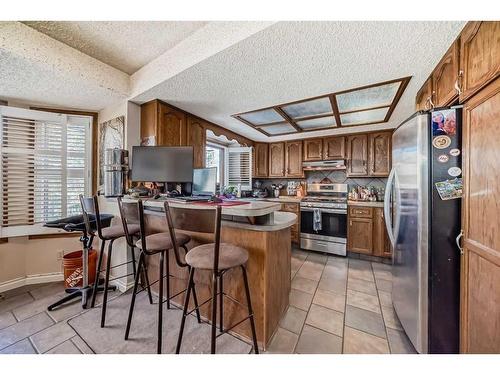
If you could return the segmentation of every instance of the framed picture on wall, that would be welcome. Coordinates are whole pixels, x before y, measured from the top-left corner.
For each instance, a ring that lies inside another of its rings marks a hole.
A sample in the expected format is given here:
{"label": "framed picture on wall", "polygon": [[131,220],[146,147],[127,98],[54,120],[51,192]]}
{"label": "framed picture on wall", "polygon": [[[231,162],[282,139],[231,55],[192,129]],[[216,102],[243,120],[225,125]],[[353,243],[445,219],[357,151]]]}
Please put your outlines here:
{"label": "framed picture on wall", "polygon": [[124,116],[120,116],[110,120],[99,124],[98,129],[98,168],[99,172],[98,177],[98,189],[100,190],[104,183],[104,158],[105,150],[111,148],[117,148],[124,149]]}

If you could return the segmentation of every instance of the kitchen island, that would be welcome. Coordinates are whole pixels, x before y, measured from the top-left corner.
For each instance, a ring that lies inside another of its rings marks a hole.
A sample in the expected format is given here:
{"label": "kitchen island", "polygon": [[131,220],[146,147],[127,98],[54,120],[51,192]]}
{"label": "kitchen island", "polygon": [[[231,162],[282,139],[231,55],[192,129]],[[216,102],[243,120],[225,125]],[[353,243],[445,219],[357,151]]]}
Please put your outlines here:
{"label": "kitchen island", "polygon": [[[291,280],[291,226],[297,221],[297,215],[287,212],[279,212],[282,206],[278,203],[257,201],[235,206],[222,206],[222,216],[221,241],[237,245],[246,249],[249,254],[247,268],[259,346],[265,349],[288,305]],[[168,231],[165,215],[163,211],[163,201],[151,200],[144,202],[147,234]],[[245,299],[243,281],[240,268],[229,271],[224,277],[224,292],[245,305]],[[170,271],[170,294],[174,295],[186,288],[188,275],[187,270],[177,265],[172,250],[169,255]],[[229,327],[244,318],[247,313],[246,309],[227,298],[224,301],[224,326]],[[211,297],[211,272],[199,270],[195,277],[196,289],[200,304]],[[191,242],[187,245],[188,249],[203,243],[212,242],[211,235],[192,232],[183,232],[191,236]],[[151,256],[148,262],[148,274],[151,281],[157,280],[159,256]],[[245,322],[233,329],[233,333],[249,341],[251,336],[249,323]],[[174,203],[170,206],[194,209],[207,208],[207,206],[194,203]],[[208,302],[201,309],[202,317],[207,321],[211,315],[211,307]],[[176,305],[183,305],[184,292],[174,299]],[[157,291],[159,284],[155,284],[153,290]]]}

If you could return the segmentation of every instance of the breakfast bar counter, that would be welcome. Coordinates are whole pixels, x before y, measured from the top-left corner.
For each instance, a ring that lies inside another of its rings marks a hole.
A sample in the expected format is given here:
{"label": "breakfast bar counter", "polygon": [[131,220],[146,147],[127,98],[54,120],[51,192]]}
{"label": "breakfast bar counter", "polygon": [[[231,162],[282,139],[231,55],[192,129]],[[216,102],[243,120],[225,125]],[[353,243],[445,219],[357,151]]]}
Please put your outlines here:
{"label": "breakfast bar counter", "polygon": [[[278,203],[256,201],[234,206],[222,206],[222,215],[221,241],[245,248],[249,254],[247,268],[259,346],[266,348],[283,314],[287,309],[291,284],[291,226],[298,220],[295,214],[287,212],[278,212],[282,206]],[[147,234],[168,231],[165,215],[162,210],[164,202],[160,200],[149,200],[144,202]],[[224,292],[246,305],[241,269],[232,269],[224,277]],[[169,251],[170,275],[170,294],[174,295],[186,288],[188,276],[187,269],[177,266],[173,251]],[[224,302],[224,327],[230,327],[245,317],[248,311],[227,297]],[[211,297],[211,271],[198,271],[195,276],[196,289],[200,305]],[[192,240],[187,246],[189,249],[200,244],[212,242],[211,235],[192,232],[183,232],[191,236]],[[232,332],[251,343],[250,325],[248,321],[237,326]],[[157,279],[159,259],[158,255],[149,257],[148,270],[149,279],[153,281]],[[187,203],[169,202],[170,205],[193,209],[207,208],[207,206],[199,203]],[[207,321],[211,315],[211,307],[208,303],[200,308],[202,317]],[[173,300],[179,307],[183,304],[184,292]],[[158,290],[157,282],[153,287],[154,292]]]}

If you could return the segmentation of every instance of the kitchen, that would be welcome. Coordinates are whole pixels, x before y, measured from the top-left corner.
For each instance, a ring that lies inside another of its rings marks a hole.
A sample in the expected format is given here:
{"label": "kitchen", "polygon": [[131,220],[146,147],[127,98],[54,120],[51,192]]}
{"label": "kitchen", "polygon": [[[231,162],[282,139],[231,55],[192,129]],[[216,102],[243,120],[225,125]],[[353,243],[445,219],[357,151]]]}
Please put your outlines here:
{"label": "kitchen", "polygon": [[[439,22],[281,22],[266,24],[222,24],[198,23],[173,25],[142,25],[178,31],[189,42],[214,47],[207,40],[237,26],[240,39],[200,62],[173,74],[178,65],[165,63],[178,49],[187,54],[193,48],[182,43],[124,75],[108,67],[102,69],[123,83],[118,106],[102,109],[91,94],[79,99],[78,111],[62,98],[54,104],[27,98],[28,105],[16,100],[13,92],[0,88],[2,139],[31,137],[18,129],[28,123],[60,126],[53,137],[77,135],[66,143],[74,148],[61,157],[61,169],[78,156],[78,172],[69,168],[64,178],[80,179],[67,188],[59,210],[51,208],[36,222],[18,209],[20,190],[16,160],[9,158],[18,148],[2,143],[4,197],[1,254],[4,260],[0,282],[1,302],[0,353],[157,353],[382,354],[499,353],[498,244],[495,229],[498,221],[497,182],[494,177],[498,162],[499,21]],[[125,24],[96,25],[17,21],[0,24],[13,57],[21,40],[33,40],[32,46],[54,43],[76,59],[86,45],[72,46],[66,35],[90,35],[111,26],[118,41]],[[81,212],[91,218],[108,213],[115,238],[97,231],[93,248],[84,234],[77,238],[66,225],[46,228],[57,219]],[[75,250],[80,237],[82,282],[70,304],[65,271],[69,249]],[[213,234],[199,223],[209,209],[216,214]],[[137,207],[139,222],[127,222],[127,207]],[[356,42],[356,48],[340,51],[341,40]],[[194,256],[213,245],[217,256]],[[129,225],[138,225],[139,240],[128,234]],[[163,245],[148,253],[146,241]],[[299,44],[303,59],[291,60]],[[85,198],[95,208],[85,213]],[[44,174],[43,168],[37,165],[33,176]],[[98,83],[97,88],[112,86],[110,82]],[[5,87],[17,86],[5,77]],[[354,51],[366,51],[362,60]],[[143,35],[155,39],[148,28]],[[31,252],[19,261],[21,251]],[[169,33],[154,32],[159,39]]]}

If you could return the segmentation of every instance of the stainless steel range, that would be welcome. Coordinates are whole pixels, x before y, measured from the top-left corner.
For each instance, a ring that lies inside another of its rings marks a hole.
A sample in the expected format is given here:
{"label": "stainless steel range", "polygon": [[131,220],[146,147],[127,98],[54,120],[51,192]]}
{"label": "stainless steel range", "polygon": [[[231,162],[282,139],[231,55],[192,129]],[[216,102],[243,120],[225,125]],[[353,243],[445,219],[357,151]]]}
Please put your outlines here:
{"label": "stainless steel range", "polygon": [[347,184],[318,184],[307,184],[307,196],[301,201],[301,248],[346,256],[347,229],[347,196],[348,188]]}

